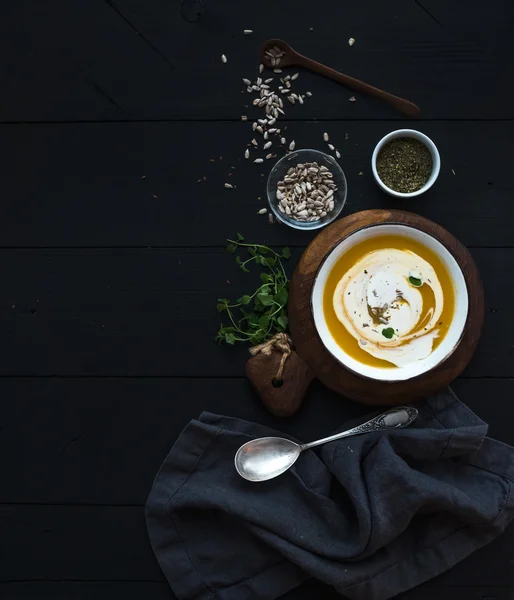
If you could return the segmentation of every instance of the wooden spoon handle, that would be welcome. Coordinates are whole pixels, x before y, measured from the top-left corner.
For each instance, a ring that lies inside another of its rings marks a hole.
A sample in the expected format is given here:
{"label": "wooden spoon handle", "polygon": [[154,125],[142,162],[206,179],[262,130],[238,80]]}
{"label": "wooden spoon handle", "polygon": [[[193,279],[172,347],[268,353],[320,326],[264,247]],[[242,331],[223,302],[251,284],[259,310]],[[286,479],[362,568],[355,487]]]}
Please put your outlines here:
{"label": "wooden spoon handle", "polygon": [[332,79],[352,89],[384,100],[390,104],[403,114],[413,117],[418,116],[420,112],[420,108],[413,103],[374,87],[361,81],[332,69],[305,56],[299,55],[299,64],[304,67],[319,74]]}

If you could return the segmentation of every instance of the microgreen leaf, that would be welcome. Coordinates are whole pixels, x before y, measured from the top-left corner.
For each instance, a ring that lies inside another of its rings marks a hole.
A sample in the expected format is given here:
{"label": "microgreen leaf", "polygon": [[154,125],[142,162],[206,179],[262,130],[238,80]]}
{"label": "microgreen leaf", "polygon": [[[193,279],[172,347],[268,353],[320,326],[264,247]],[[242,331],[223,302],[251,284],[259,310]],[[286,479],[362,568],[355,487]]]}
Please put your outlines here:
{"label": "microgreen leaf", "polygon": [[263,306],[269,306],[273,305],[274,302],[273,297],[268,294],[262,293],[258,294],[257,293],[257,297],[260,302],[261,302]]}
{"label": "microgreen leaf", "polygon": [[286,288],[281,286],[282,287],[278,287],[277,292],[273,298],[275,302],[282,306],[286,304],[288,299],[288,292]]}
{"label": "microgreen leaf", "polygon": [[264,272],[260,274],[260,278],[263,283],[268,283],[272,281],[273,281],[273,277],[271,276],[267,273]]}
{"label": "microgreen leaf", "polygon": [[287,316],[283,315],[282,315],[277,318],[278,325],[281,327],[282,330],[287,330],[288,320]]}
{"label": "microgreen leaf", "polygon": [[239,233],[237,233],[237,241],[240,242],[244,242],[244,236],[243,236]]}
{"label": "microgreen leaf", "polygon": [[282,257],[286,259],[289,259],[291,256],[291,251],[289,247],[284,247],[282,251]]}
{"label": "microgreen leaf", "polygon": [[232,244],[228,244],[226,248],[226,251],[231,254],[234,254],[236,250],[236,246],[235,245],[231,243]]}
{"label": "microgreen leaf", "polygon": [[422,285],[422,280],[418,278],[410,276],[409,277],[409,283],[415,287],[421,287]]}
{"label": "microgreen leaf", "polygon": [[394,335],[394,329],[391,327],[390,327],[382,330],[382,335],[388,339],[392,339]]}
{"label": "microgreen leaf", "polygon": [[216,307],[217,307],[218,312],[222,312],[222,311],[226,310],[227,306],[225,303],[218,303]]}
{"label": "microgreen leaf", "polygon": [[252,299],[250,296],[246,295],[244,295],[237,301],[244,305],[248,305],[251,301]]}

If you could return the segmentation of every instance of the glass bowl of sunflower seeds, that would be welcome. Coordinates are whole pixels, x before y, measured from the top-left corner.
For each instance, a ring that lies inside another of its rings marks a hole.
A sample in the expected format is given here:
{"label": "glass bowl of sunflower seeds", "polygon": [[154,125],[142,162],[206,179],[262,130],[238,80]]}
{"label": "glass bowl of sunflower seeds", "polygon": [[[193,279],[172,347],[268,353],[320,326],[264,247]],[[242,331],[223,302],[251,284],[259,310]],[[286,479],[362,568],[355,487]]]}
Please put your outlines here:
{"label": "glass bowl of sunflower seeds", "polygon": [[333,157],[314,149],[302,149],[287,154],[276,163],[270,173],[267,184],[267,195],[271,210],[279,221],[294,228],[302,230],[312,230],[320,228],[330,223],[336,219],[345,205],[347,194],[347,183],[343,170]]}

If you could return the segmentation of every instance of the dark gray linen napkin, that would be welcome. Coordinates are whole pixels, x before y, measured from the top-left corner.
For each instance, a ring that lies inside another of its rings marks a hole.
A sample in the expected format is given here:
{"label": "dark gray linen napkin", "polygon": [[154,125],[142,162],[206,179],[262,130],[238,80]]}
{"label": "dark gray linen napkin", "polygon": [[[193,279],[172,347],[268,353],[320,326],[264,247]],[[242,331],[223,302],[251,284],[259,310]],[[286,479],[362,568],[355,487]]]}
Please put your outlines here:
{"label": "dark gray linen napkin", "polygon": [[305,451],[289,472],[269,482],[251,483],[241,479],[234,469],[233,458],[238,446],[255,437],[283,434],[250,422],[204,413],[184,429],[157,475],[145,509],[151,545],[173,591],[180,600],[230,600],[275,599],[312,576],[332,586],[341,594],[354,600],[385,600],[440,574],[501,533],[514,516],[514,494],[510,494],[514,476],[514,448],[485,437],[488,427],[448,390],[416,405],[421,413],[412,428],[385,433],[378,432],[332,442],[315,451]]}

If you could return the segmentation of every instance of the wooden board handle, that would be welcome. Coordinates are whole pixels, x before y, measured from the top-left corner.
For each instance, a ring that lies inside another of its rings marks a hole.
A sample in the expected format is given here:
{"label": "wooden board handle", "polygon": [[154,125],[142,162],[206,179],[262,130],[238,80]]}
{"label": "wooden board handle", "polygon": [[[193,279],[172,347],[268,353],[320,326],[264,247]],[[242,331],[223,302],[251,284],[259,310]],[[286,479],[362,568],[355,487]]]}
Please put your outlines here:
{"label": "wooden board handle", "polygon": [[309,365],[293,350],[285,362],[281,381],[275,380],[282,356],[282,352],[274,351],[268,355],[261,353],[257,354],[249,359],[246,364],[246,375],[264,404],[275,416],[284,417],[293,415],[301,406],[308,388],[314,376]]}

